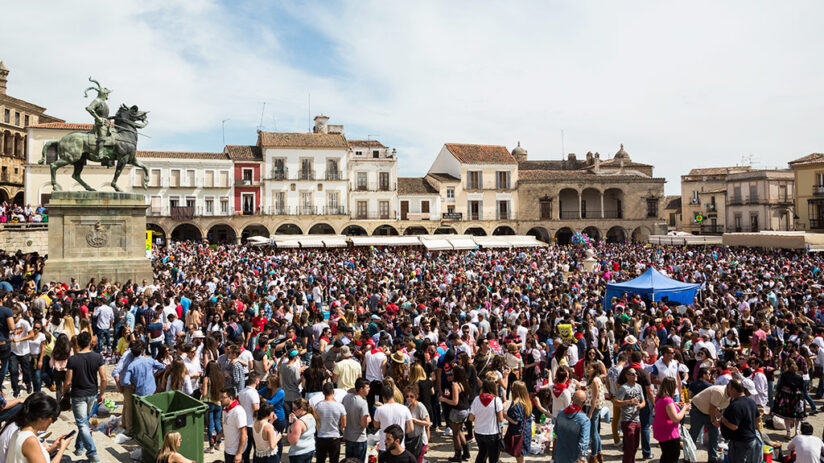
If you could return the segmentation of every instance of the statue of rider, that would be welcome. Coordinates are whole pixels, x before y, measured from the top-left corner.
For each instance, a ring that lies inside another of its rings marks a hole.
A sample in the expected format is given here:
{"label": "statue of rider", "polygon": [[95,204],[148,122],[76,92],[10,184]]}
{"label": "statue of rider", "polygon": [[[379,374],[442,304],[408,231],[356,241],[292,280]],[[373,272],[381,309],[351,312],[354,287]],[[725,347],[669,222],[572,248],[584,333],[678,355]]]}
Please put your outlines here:
{"label": "statue of rider", "polygon": [[109,108],[106,101],[111,90],[101,86],[98,81],[94,80],[90,77],[89,81],[94,83],[97,87],[88,87],[84,92],[84,96],[87,96],[89,90],[93,90],[97,92],[97,97],[84,109],[91,114],[94,119],[94,124],[92,132],[96,135],[96,153],[104,166],[110,166],[111,164],[109,160],[101,156],[101,150],[107,136],[109,135],[108,130]]}

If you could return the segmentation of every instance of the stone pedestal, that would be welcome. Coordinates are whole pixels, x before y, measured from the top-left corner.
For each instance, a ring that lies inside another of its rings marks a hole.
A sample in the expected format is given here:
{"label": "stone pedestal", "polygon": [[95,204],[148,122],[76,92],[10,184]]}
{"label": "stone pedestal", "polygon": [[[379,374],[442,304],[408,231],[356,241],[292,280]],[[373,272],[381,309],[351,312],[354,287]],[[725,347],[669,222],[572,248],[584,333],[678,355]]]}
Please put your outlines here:
{"label": "stone pedestal", "polygon": [[48,235],[48,256],[42,280],[46,282],[55,281],[69,282],[74,277],[82,287],[92,278],[124,283],[130,279],[135,282],[152,281],[153,275],[151,265],[145,251],[146,229],[146,204],[143,194],[108,192],[69,192],[59,191],[53,193],[47,206],[49,212]]}
{"label": "stone pedestal", "polygon": [[585,251],[586,258],[583,261],[583,268],[584,272],[589,273],[593,273],[595,265],[597,261],[594,257],[594,251],[590,248]]}

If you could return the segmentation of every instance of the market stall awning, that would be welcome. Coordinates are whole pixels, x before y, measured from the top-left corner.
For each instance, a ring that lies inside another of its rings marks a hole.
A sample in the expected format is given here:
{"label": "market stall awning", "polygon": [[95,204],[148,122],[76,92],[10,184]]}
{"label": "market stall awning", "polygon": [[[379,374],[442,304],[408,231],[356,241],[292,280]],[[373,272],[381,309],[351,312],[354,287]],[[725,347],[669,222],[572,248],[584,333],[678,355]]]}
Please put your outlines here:
{"label": "market stall awning", "polygon": [[317,238],[300,238],[299,242],[302,248],[321,248],[325,246],[322,240]]}
{"label": "market stall awning", "polygon": [[537,247],[546,246],[546,243],[536,239],[534,236],[528,235],[517,235],[513,236],[506,237],[511,245],[514,247]]}
{"label": "market stall awning", "polygon": [[672,279],[662,274],[655,269],[651,267],[640,276],[625,282],[608,284],[604,300],[604,309],[610,309],[612,297],[620,297],[626,294],[636,294],[647,296],[653,301],[667,300],[679,302],[685,305],[692,304],[696,293],[701,285],[696,283],[688,283]]}
{"label": "market stall awning", "polygon": [[486,248],[510,248],[512,244],[508,241],[509,236],[478,236],[473,239],[477,244]]}
{"label": "market stall awning", "polygon": [[297,240],[285,240],[277,241],[276,239],[275,244],[278,248],[298,248],[299,244]]}
{"label": "market stall awning", "polygon": [[421,244],[420,240],[414,236],[371,236],[367,237],[351,237],[350,239],[354,246],[420,246]]}
{"label": "market stall awning", "polygon": [[346,247],[348,244],[346,237],[339,236],[337,237],[326,237],[322,239],[323,242],[327,248],[339,248]]}
{"label": "market stall awning", "polygon": [[449,242],[455,250],[467,250],[476,249],[477,245],[472,237],[465,236],[463,237],[452,237],[448,238]]}
{"label": "market stall awning", "polygon": [[421,241],[427,250],[452,250],[453,248],[449,241],[441,239],[426,239]]}

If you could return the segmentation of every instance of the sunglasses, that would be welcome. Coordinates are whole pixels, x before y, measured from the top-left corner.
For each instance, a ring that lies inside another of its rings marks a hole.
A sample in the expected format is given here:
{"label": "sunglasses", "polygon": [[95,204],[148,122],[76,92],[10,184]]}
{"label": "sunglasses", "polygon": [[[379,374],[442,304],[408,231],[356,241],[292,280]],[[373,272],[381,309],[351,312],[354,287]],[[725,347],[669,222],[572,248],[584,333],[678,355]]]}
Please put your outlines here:
{"label": "sunglasses", "polygon": [[636,376],[636,373],[632,372],[628,373],[627,372],[627,376]]}

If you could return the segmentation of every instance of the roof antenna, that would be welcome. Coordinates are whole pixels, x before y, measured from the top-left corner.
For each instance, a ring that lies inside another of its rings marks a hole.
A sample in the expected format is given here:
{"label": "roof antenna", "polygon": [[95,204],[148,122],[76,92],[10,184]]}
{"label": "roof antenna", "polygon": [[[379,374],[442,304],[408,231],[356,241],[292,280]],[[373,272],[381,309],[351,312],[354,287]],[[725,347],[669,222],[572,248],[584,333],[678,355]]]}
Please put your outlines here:
{"label": "roof antenna", "polygon": [[228,118],[221,121],[222,125],[223,144],[224,148],[226,146],[225,139],[225,122],[229,121],[230,119],[229,120]]}
{"label": "roof antenna", "polygon": [[311,92],[308,92],[308,114],[307,112],[309,124],[308,132],[311,133],[312,131],[312,127],[311,106]]}
{"label": "roof antenna", "polygon": [[258,130],[263,130],[263,128],[262,123],[265,109],[266,101],[262,102],[262,107],[260,119],[259,123]]}
{"label": "roof antenna", "polygon": [[564,131],[565,130],[561,129],[561,142],[562,148],[561,159],[563,160],[565,155],[564,136]]}

